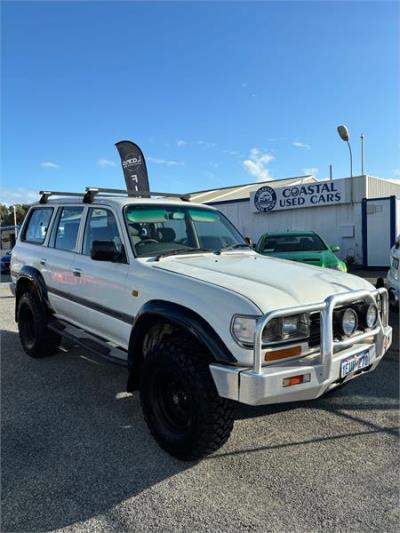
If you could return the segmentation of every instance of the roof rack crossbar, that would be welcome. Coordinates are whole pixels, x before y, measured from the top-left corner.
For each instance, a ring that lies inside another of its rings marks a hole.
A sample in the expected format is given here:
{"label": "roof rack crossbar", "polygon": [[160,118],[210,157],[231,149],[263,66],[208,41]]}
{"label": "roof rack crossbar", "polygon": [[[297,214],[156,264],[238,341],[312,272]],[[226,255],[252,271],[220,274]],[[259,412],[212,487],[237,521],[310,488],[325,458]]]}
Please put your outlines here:
{"label": "roof rack crossbar", "polygon": [[181,194],[165,192],[143,191],[129,191],[122,189],[104,188],[86,187],[86,193],[85,197],[89,192],[93,199],[95,195],[99,193],[106,194],[115,194],[126,195],[129,197],[143,197],[148,198],[154,196],[170,197],[175,198],[180,198],[181,200],[188,201],[190,200],[190,194]]}
{"label": "roof rack crossbar", "polygon": [[50,196],[65,196],[82,197],[83,193],[66,192],[60,191],[40,191],[39,193],[41,196],[39,202],[41,204],[46,204]]}

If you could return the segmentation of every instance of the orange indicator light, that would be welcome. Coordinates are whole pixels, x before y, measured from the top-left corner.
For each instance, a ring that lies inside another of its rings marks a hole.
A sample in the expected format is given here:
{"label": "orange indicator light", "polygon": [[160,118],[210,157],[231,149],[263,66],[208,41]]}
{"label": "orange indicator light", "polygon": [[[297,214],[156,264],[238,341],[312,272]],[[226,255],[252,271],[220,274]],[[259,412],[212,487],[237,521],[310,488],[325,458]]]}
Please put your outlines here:
{"label": "orange indicator light", "polygon": [[265,361],[269,362],[287,358],[301,355],[302,351],[301,346],[296,346],[288,348],[287,348],[270,351],[265,352]]}

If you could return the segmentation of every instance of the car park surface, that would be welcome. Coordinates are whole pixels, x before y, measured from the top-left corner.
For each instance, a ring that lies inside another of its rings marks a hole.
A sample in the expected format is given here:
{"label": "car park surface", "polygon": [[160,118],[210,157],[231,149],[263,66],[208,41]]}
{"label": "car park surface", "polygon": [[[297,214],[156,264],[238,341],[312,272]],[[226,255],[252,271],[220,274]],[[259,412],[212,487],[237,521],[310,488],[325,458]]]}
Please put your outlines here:
{"label": "car park surface", "polygon": [[161,450],[150,436],[142,416],[137,393],[126,394],[126,370],[97,360],[83,349],[68,345],[54,357],[37,361],[29,359],[22,351],[14,320],[14,301],[6,284],[1,283],[2,359],[2,531],[125,531],[129,530],[166,531],[324,531],[398,531],[398,467],[397,462],[398,388],[398,315],[391,314],[394,343],[375,372],[364,376],[312,402],[259,407],[237,406],[234,430],[228,444],[200,463],[180,462]]}

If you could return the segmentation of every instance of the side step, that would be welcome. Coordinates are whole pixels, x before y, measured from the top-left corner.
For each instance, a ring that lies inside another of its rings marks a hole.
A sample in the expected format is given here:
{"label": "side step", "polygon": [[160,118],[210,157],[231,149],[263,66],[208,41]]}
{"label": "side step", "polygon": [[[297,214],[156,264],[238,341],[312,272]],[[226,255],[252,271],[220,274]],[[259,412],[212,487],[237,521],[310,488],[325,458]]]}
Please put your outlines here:
{"label": "side step", "polygon": [[89,333],[64,321],[53,318],[49,321],[48,328],[88,350],[94,355],[99,357],[108,362],[121,366],[128,366],[127,359],[127,351],[117,346],[106,340]]}

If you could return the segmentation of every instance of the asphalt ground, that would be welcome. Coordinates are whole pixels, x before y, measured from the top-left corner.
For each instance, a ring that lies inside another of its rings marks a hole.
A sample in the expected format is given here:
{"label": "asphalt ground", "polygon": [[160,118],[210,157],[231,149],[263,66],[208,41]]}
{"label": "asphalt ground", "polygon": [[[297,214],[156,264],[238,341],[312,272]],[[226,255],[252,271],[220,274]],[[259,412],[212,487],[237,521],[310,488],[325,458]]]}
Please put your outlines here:
{"label": "asphalt ground", "polygon": [[79,347],[43,360],[31,360],[21,349],[14,320],[14,301],[4,283],[0,285],[1,354],[2,490],[1,532],[66,531],[110,532],[119,531],[196,531],[347,532],[355,531],[398,532],[399,517],[398,416],[399,376],[398,314],[391,314],[395,343],[375,372],[357,379],[316,401],[257,408],[238,406],[234,430],[228,443],[215,454],[198,463],[185,463],[172,458],[158,447],[147,431],[140,409],[138,395],[125,393],[126,369],[97,362]]}

